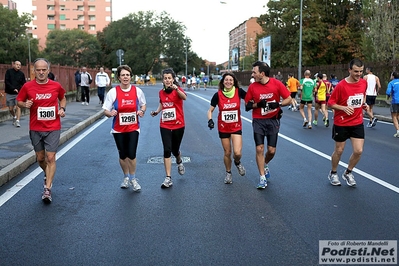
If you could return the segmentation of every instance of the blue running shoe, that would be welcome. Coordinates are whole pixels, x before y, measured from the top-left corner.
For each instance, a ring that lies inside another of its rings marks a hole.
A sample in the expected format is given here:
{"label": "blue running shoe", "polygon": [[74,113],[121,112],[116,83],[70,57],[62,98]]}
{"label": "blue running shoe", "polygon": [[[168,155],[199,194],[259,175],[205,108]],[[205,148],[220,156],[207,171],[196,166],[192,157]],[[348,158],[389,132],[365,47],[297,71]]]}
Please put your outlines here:
{"label": "blue running shoe", "polygon": [[270,178],[270,171],[268,166],[266,164],[264,171],[265,169],[265,176],[268,181]]}
{"label": "blue running shoe", "polygon": [[263,189],[267,187],[267,182],[266,178],[261,176],[260,179],[260,180],[257,186],[257,189]]}

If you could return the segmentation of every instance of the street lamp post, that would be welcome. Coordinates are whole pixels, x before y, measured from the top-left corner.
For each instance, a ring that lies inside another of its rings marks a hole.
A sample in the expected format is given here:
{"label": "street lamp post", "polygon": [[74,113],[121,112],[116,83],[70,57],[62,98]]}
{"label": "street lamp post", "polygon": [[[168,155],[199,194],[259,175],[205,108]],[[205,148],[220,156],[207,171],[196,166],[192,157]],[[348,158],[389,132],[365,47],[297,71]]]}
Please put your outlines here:
{"label": "street lamp post", "polygon": [[188,54],[187,56],[188,53],[187,48],[187,36],[185,39],[185,75],[187,78],[187,73],[188,65],[187,65],[188,63],[187,60],[188,62],[187,58]]}
{"label": "street lamp post", "polygon": [[299,48],[298,68],[298,80],[300,80],[301,79],[302,69],[301,70],[302,62],[302,25],[303,17],[302,19],[303,7],[303,0],[301,0],[300,3],[300,25]]}

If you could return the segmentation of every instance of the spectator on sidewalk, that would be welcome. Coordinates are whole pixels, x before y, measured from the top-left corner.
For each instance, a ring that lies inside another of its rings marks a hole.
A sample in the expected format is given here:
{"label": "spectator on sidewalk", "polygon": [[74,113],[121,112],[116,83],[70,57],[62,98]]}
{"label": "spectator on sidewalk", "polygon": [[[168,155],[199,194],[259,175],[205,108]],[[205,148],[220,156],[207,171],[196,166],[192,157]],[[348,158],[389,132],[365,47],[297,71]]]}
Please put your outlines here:
{"label": "spectator on sidewalk", "polygon": [[104,97],[106,86],[109,86],[110,82],[110,80],[108,74],[105,72],[103,67],[100,67],[100,73],[99,71],[96,75],[95,82],[96,87],[97,85],[97,89],[99,100],[99,104],[104,104]]}
{"label": "spectator on sidewalk", "polygon": [[26,81],[24,73],[20,71],[21,67],[21,63],[22,62],[18,61],[13,62],[13,67],[7,70],[5,76],[5,82],[6,104],[8,107],[10,113],[13,118],[13,125],[20,128],[20,123],[21,109],[18,107],[16,99],[19,92],[22,87]]}
{"label": "spectator on sidewalk", "polygon": [[90,84],[92,79],[91,75],[87,72],[87,68],[85,67],[82,68],[81,79],[81,99],[82,105],[89,105],[90,99]]}
{"label": "spectator on sidewalk", "polygon": [[76,93],[76,102],[80,102],[79,96],[81,96],[81,72],[79,68],[77,71],[76,69],[75,76]]}
{"label": "spectator on sidewalk", "polygon": [[373,71],[371,67],[367,67],[366,70],[367,75],[364,76],[364,78],[367,82],[366,101],[369,107],[367,113],[369,117],[369,122],[367,125],[368,128],[375,127],[378,119],[374,117],[373,110],[373,106],[375,105],[375,101],[381,87],[380,81],[378,77],[377,76],[373,74]]}
{"label": "spectator on sidewalk", "polygon": [[399,72],[396,71],[391,74],[391,80],[388,84],[386,92],[387,95],[392,98],[390,110],[391,111],[392,121],[394,126],[396,130],[396,132],[393,136],[397,138],[399,138]]}
{"label": "spectator on sidewalk", "polygon": [[[66,104],[65,91],[61,84],[48,79],[50,64],[46,59],[40,58],[35,60],[34,65],[35,79],[25,84],[17,97],[19,107],[29,108],[30,112],[30,118],[29,133],[36,156],[37,161],[39,165],[45,173],[44,188],[42,196],[42,200],[46,203],[51,203],[52,199],[51,191],[54,177],[56,170],[56,152],[59,144],[61,128],[61,122],[60,117],[65,117]],[[37,97],[41,95],[45,95],[49,97]]]}

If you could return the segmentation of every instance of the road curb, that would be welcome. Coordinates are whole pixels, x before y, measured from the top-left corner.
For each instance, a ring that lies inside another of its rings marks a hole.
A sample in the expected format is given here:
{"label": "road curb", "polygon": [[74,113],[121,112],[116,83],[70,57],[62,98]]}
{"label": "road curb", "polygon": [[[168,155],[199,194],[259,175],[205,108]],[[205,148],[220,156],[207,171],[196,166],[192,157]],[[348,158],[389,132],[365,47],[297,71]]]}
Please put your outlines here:
{"label": "road curb", "polygon": [[[16,161],[0,170],[0,186],[1,186],[13,179],[16,176],[27,169],[29,167],[36,162],[36,158],[35,153],[33,150],[17,159]],[[104,115],[103,110],[101,110],[87,119],[79,123],[62,133],[60,137],[60,145],[61,145],[81,131],[99,119]]]}

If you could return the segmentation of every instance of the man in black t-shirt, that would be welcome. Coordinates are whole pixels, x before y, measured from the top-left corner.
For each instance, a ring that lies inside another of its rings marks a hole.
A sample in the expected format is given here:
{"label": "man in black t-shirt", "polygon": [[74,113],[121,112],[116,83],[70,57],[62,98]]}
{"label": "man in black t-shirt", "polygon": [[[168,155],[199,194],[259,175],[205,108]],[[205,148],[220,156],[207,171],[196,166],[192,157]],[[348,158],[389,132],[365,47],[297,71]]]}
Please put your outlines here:
{"label": "man in black t-shirt", "polygon": [[17,105],[16,98],[19,91],[25,83],[26,81],[24,73],[20,71],[21,67],[21,63],[18,61],[13,62],[13,67],[7,70],[5,76],[5,82],[6,104],[9,109],[10,114],[13,118],[13,125],[20,128],[20,122],[21,110]]}

